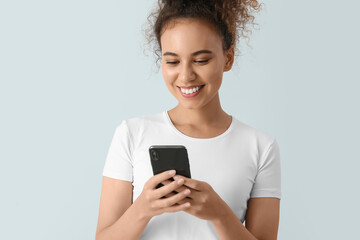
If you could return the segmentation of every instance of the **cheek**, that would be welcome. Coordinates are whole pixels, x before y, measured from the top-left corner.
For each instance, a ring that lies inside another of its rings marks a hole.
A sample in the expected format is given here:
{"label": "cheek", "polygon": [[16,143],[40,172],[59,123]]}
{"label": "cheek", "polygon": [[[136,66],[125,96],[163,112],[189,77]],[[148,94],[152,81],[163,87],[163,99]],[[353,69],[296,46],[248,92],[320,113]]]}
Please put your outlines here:
{"label": "cheek", "polygon": [[165,68],[163,68],[162,72],[163,76],[167,83],[168,82],[173,82],[176,78],[176,72],[172,70]]}
{"label": "cheek", "polygon": [[223,72],[219,68],[218,66],[212,66],[205,70],[203,75],[204,79],[206,79],[207,82],[212,84],[215,85],[220,84],[220,83],[222,76]]}
{"label": "cheek", "polygon": [[165,84],[167,88],[170,92],[174,92],[174,83],[176,82],[176,78],[175,74],[171,73],[168,71],[163,71],[163,77],[165,81]]}

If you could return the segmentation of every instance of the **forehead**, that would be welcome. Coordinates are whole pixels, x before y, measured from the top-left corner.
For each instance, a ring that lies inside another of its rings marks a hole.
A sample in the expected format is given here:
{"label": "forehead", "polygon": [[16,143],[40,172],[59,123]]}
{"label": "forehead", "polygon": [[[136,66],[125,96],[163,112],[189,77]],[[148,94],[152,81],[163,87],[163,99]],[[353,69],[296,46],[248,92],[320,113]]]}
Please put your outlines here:
{"label": "forehead", "polygon": [[220,50],[222,46],[222,41],[220,37],[215,28],[210,24],[204,21],[195,19],[179,19],[171,22],[165,26],[160,39],[163,52],[168,51],[178,52],[179,54],[183,53],[185,54],[202,49],[211,49],[215,51]]}

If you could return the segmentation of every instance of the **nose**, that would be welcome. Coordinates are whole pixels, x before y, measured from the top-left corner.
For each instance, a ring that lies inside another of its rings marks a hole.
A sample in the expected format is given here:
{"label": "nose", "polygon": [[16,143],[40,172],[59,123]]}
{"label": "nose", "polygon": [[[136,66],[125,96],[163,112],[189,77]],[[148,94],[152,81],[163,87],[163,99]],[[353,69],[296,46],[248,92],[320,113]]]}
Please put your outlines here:
{"label": "nose", "polygon": [[195,79],[195,73],[192,68],[191,64],[187,63],[184,63],[180,69],[179,76],[179,80],[183,82],[186,82],[191,81]]}

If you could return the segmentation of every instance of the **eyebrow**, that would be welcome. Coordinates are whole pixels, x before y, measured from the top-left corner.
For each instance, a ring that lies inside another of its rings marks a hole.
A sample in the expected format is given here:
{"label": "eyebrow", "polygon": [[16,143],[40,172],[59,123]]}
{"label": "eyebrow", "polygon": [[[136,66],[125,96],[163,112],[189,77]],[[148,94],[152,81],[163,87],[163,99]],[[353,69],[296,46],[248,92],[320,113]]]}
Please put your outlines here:
{"label": "eyebrow", "polygon": [[[200,50],[198,51],[197,51],[191,54],[191,56],[194,56],[204,53],[212,54],[213,52],[209,50]],[[162,55],[164,56],[168,56],[166,55],[173,56],[177,56],[178,58],[178,54],[171,52],[166,52]]]}

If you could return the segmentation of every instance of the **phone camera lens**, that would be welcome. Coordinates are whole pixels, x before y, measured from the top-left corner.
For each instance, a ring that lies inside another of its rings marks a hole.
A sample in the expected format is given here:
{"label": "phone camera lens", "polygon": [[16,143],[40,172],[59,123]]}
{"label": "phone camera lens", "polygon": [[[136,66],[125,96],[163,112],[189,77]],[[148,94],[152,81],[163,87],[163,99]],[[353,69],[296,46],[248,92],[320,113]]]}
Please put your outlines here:
{"label": "phone camera lens", "polygon": [[157,161],[158,159],[159,161],[159,155],[157,151],[153,150],[152,151],[153,160]]}

